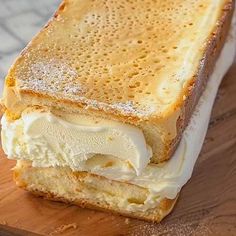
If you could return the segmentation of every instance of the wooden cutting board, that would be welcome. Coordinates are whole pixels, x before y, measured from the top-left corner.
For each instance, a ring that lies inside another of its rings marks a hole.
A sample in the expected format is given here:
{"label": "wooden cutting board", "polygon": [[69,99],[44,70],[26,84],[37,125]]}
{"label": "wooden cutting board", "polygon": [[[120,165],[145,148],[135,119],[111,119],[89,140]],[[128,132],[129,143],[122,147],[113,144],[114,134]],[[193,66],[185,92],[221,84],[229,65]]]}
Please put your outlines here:
{"label": "wooden cutting board", "polygon": [[101,212],[90,210],[55,202],[51,202],[34,196],[20,189],[16,188],[12,178],[11,169],[16,162],[7,160],[1,150],[0,153],[0,235],[31,235],[32,232],[43,235],[81,235],[85,236],[128,235],[146,236],[163,235],[177,235],[181,236],[192,235],[220,235],[225,236],[236,235],[236,61],[222,83],[217,97],[212,116],[207,136],[200,156],[195,167],[192,178],[183,189],[174,211],[160,224],[154,224]]}

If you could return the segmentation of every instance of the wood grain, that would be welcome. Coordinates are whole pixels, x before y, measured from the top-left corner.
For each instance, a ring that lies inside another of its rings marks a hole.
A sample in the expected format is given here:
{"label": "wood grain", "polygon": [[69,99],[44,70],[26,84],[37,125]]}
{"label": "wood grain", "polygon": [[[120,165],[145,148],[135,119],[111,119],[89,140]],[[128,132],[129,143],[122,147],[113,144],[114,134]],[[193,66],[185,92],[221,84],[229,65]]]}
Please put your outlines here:
{"label": "wood grain", "polygon": [[0,153],[0,225],[0,235],[31,235],[18,230],[25,230],[43,235],[79,235],[88,236],[92,235],[96,236],[117,235],[135,235],[140,236],[145,235],[179,235],[183,236],[192,235],[213,235],[232,236],[236,235],[236,62],[227,75],[222,84],[217,97],[212,116],[207,136],[200,156],[195,167],[192,178],[183,189],[177,204],[172,214],[167,217],[161,224],[153,224],[127,218],[80,208],[60,203],[52,202],[36,197],[20,189],[16,188],[11,175],[11,169],[15,162],[7,160],[1,150]]}

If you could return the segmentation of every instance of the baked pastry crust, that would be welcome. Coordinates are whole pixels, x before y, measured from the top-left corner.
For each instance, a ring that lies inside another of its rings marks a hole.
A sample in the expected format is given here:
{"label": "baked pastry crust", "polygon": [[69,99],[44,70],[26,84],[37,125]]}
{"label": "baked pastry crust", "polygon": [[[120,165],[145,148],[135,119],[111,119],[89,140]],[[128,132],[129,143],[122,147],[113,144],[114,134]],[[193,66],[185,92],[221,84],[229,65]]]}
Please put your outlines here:
{"label": "baked pastry crust", "polygon": [[128,199],[130,203],[142,204],[148,193],[147,189],[132,184],[109,180],[103,177],[86,172],[73,172],[68,168],[57,168],[53,167],[49,168],[40,168],[32,167],[30,162],[24,161],[17,161],[17,165],[14,169],[14,179],[17,185],[22,188],[27,190],[35,195],[44,197],[44,198],[56,201],[60,201],[77,205],[81,207],[111,212],[135,218],[156,222],[160,222],[164,217],[170,213],[178,198],[171,200],[166,198],[161,200],[159,205],[151,209],[144,211],[131,211],[121,205],[120,200]]}

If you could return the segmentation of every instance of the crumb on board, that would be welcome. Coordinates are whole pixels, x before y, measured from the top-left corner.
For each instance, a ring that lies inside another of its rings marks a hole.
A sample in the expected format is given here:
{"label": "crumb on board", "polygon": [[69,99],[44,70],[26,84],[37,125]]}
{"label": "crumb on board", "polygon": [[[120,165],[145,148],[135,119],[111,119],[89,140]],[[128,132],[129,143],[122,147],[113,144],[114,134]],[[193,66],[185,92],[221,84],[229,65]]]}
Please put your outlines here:
{"label": "crumb on board", "polygon": [[180,221],[173,224],[166,224],[161,223],[157,224],[147,223],[146,222],[138,226],[134,229],[132,231],[130,235],[133,236],[157,236],[161,235],[170,236],[174,235],[175,236],[205,236],[210,235],[214,232],[211,231],[211,226],[207,222],[196,225],[192,223],[184,223]]}
{"label": "crumb on board", "polygon": [[49,232],[49,236],[51,236],[63,233],[64,232],[67,230],[72,229],[77,229],[77,224],[75,223],[70,223],[72,224],[67,224],[63,225],[65,224],[58,226],[60,227],[55,228],[55,230],[50,233]]}
{"label": "crumb on board", "polygon": [[8,225],[7,221],[3,220],[1,220],[0,223],[0,225]]}
{"label": "crumb on board", "polygon": [[130,219],[128,218],[125,219],[125,224],[129,224],[130,223]]}

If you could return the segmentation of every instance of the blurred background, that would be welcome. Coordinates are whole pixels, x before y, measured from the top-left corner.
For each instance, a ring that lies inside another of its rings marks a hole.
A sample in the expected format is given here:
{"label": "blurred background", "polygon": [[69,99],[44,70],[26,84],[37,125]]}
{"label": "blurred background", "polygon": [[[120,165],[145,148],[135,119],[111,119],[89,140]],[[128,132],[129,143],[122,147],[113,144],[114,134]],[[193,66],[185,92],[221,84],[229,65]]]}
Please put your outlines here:
{"label": "blurred background", "polygon": [[9,68],[19,53],[27,44],[31,39],[41,28],[45,24],[55,11],[62,0],[0,0],[0,92],[2,91],[4,78]]}

